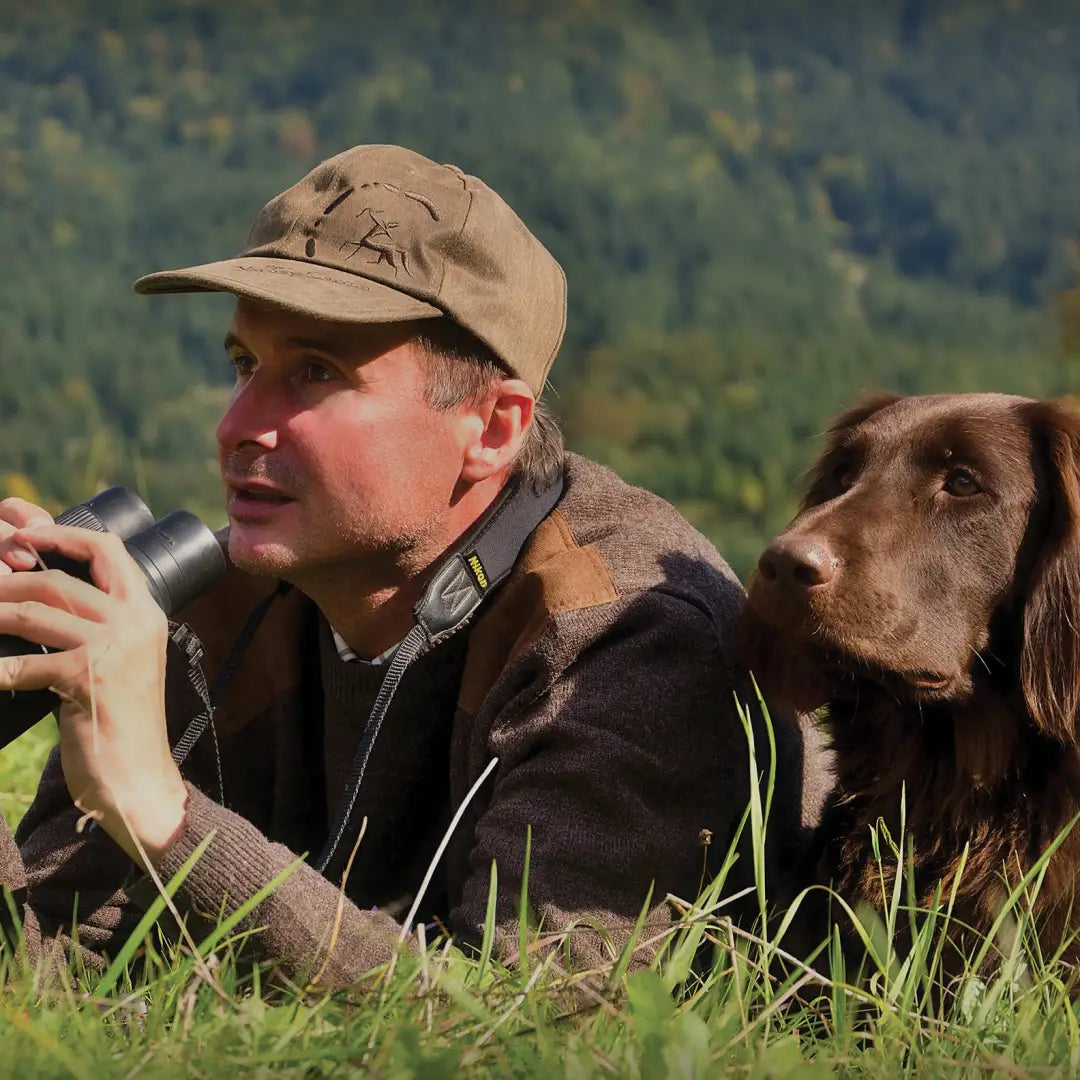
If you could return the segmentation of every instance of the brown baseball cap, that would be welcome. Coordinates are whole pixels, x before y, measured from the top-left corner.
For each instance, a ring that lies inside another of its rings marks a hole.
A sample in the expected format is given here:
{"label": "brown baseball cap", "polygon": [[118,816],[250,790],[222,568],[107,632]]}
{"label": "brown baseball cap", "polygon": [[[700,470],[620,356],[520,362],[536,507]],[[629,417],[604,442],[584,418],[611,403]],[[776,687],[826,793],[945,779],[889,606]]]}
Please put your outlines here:
{"label": "brown baseball cap", "polygon": [[539,395],[563,337],[566,315],[566,281],[560,265],[494,190],[454,166],[438,164],[404,147],[362,144],[326,160],[264,207],[252,225],[243,253],[234,258],[140,277],[133,285],[138,293],[228,292],[322,319],[361,323],[382,323],[446,316],[474,334]]}

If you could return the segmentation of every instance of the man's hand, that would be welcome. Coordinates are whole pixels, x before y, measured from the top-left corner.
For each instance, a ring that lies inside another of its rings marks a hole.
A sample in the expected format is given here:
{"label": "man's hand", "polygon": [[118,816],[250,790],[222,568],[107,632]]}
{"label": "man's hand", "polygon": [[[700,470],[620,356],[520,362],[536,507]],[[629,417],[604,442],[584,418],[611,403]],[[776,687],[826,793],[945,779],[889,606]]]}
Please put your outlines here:
{"label": "man's hand", "polygon": [[49,517],[38,508],[9,499],[0,504],[0,559],[8,569],[28,565],[16,557],[18,549],[59,553],[89,565],[94,586],[54,569],[32,574],[0,571],[0,634],[12,634],[57,651],[0,658],[0,690],[52,689],[60,696],[59,723],[61,761],[69,793],[80,808],[99,816],[102,827],[134,859],[140,861],[139,844],[151,860],[166,849],[183,823],[186,789],[170,753],[165,722],[164,695],[167,619],[150,595],[141,571],[115,535],[41,522]]}
{"label": "man's hand", "polygon": [[19,529],[52,524],[54,519],[42,508],[23,499],[11,497],[0,501],[0,575],[5,575],[17,570],[30,570],[37,564],[31,552],[23,546],[13,542],[12,536]]}

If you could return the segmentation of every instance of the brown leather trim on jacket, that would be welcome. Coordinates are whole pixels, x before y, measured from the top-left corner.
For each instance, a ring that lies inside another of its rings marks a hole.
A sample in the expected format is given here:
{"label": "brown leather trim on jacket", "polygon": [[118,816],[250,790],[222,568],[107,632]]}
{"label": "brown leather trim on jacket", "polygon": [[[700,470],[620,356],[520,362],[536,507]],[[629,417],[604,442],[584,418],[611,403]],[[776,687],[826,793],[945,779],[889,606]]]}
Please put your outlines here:
{"label": "brown leather trim on jacket", "polygon": [[474,716],[504,667],[533,640],[551,616],[560,611],[581,610],[614,601],[619,595],[610,574],[595,547],[578,545],[561,512],[556,510],[537,527],[525,548],[520,564],[488,610],[482,614],[471,631],[458,705],[467,714]]}
{"label": "brown leather trim on jacket", "polygon": [[[238,730],[269,708],[278,696],[296,687],[300,682],[302,656],[296,646],[312,613],[312,601],[298,590],[292,589],[273,600],[242,662],[238,666],[216,707],[214,724],[219,735],[226,735]],[[229,563],[226,578],[179,613],[176,621],[189,624],[197,635],[204,649],[202,668],[211,685],[255,607],[281,584],[277,579],[256,577],[239,570]],[[224,548],[226,540],[223,532],[218,536]]]}

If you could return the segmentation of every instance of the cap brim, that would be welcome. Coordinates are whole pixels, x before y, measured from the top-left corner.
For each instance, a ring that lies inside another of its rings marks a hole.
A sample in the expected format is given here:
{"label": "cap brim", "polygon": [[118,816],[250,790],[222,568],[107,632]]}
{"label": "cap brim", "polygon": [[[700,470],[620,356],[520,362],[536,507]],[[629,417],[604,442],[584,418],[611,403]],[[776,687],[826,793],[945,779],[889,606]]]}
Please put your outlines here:
{"label": "cap brim", "polygon": [[158,272],[141,277],[134,282],[135,291],[142,294],[202,292],[226,292],[317,318],[342,322],[371,323],[394,322],[443,316],[440,308],[375,281],[319,264],[290,259],[258,256],[242,257],[175,270]]}

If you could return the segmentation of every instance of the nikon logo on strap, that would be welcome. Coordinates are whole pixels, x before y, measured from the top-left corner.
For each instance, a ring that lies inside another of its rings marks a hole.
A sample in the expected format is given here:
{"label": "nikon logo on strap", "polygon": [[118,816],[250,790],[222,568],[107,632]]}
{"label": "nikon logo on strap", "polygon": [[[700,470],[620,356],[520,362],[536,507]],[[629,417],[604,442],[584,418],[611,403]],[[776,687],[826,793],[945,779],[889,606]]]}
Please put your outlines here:
{"label": "nikon logo on strap", "polygon": [[478,555],[474,552],[466,556],[466,562],[481,590],[486,590],[489,584],[485,569]]}

